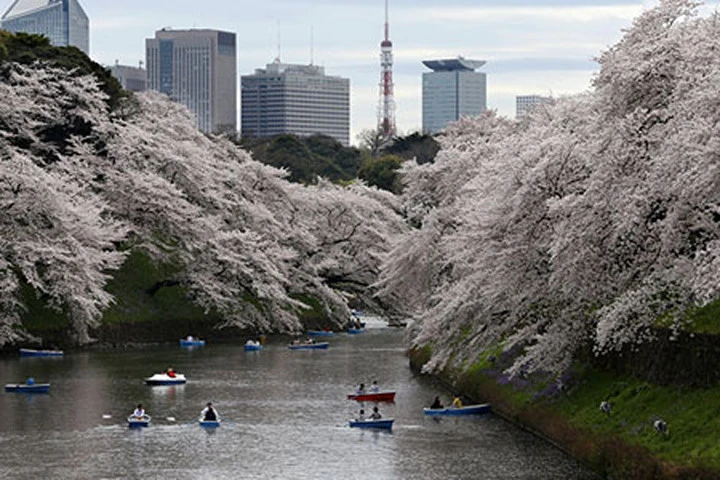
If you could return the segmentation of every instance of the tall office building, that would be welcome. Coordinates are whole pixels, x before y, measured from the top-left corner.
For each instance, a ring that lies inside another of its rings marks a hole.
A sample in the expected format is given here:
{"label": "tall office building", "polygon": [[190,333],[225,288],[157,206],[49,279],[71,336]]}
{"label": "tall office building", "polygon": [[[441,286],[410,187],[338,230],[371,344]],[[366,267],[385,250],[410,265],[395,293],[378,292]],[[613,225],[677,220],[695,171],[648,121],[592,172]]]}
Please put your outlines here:
{"label": "tall office building", "polygon": [[256,69],[254,75],[241,76],[241,136],[264,137],[287,133],[303,136],[322,134],[332,137],[345,146],[349,146],[350,118],[350,79],[325,75],[324,68],[314,65],[282,64],[279,59],[262,69]]}
{"label": "tall office building", "polygon": [[77,0],[15,0],[11,6],[0,19],[0,28],[15,33],[20,32],[43,35],[49,38],[52,45],[59,46],[73,46],[78,48],[89,55],[89,19]]}
{"label": "tall office building", "polygon": [[198,128],[206,132],[237,134],[237,90],[236,37],[235,33],[206,29],[195,29],[183,30],[163,29],[156,32],[154,39],[146,39],[147,88],[166,94],[172,99],[187,106],[195,116]]}
{"label": "tall office building", "polygon": [[130,91],[137,92],[146,90],[147,86],[147,71],[141,67],[137,67],[122,65],[116,62],[114,66],[108,67],[111,73],[120,83],[123,88]]}
{"label": "tall office building", "polygon": [[442,130],[451,122],[456,121],[465,116],[475,116],[484,112],[487,107],[486,82],[486,73],[474,71],[484,65],[486,61],[470,60],[459,57],[455,59],[431,60],[423,61],[424,65],[434,71],[423,73],[422,99],[423,129],[425,133],[433,134]]}
{"label": "tall office building", "polygon": [[524,95],[520,96],[516,96],[516,118],[519,118],[526,114],[528,111],[538,105],[550,102],[551,101],[551,97],[542,96],[538,95]]}

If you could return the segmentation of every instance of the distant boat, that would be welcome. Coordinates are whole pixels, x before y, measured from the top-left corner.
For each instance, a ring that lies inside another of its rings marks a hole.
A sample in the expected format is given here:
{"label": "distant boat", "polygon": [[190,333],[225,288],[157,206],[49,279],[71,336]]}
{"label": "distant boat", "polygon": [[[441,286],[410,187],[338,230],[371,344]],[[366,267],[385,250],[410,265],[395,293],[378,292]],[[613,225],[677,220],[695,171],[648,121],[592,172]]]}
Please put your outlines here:
{"label": "distant boat", "polygon": [[166,372],[161,374],[155,374],[152,376],[145,379],[145,383],[152,386],[173,385],[185,384],[186,380],[185,375],[176,373],[175,375],[171,377]]}
{"label": "distant boat", "polygon": [[19,348],[20,356],[27,357],[58,357],[63,356],[63,350],[37,350],[35,349]]}
{"label": "distant boat", "polygon": [[379,419],[375,420],[371,419],[363,420],[352,420],[349,422],[349,426],[355,428],[383,429],[388,430],[392,429],[394,419]]}
{"label": "distant boat", "polygon": [[27,383],[23,384],[6,384],[4,388],[6,392],[29,393],[49,393],[50,385],[49,383]]}
{"label": "distant boat", "polygon": [[208,428],[215,428],[220,427],[221,421],[222,420],[204,420],[200,419],[199,418],[198,423],[201,427]]}
{"label": "distant boat", "polygon": [[190,337],[186,339],[181,339],[179,340],[180,346],[184,347],[201,346],[205,346],[206,343],[205,340],[195,339]]}
{"label": "distant boat", "polygon": [[149,415],[145,415],[142,417],[138,417],[131,415],[127,418],[129,428],[135,428],[148,427],[151,421],[151,417]]}
{"label": "distant boat", "polygon": [[319,337],[334,336],[334,332],[330,331],[322,330],[310,330],[306,333],[311,337]]}
{"label": "distant boat", "polygon": [[330,346],[328,342],[321,342],[317,343],[310,343],[292,344],[288,345],[288,348],[295,350],[319,349],[326,349]]}
{"label": "distant boat", "polygon": [[491,410],[490,404],[477,404],[475,405],[471,405],[460,407],[447,407],[438,409],[424,408],[424,414],[429,415],[451,415],[455,416],[462,415],[468,415],[489,413]]}
{"label": "distant boat", "polygon": [[358,334],[363,333],[366,331],[365,328],[348,328],[347,331],[347,333],[352,334]]}
{"label": "distant boat", "polygon": [[396,393],[395,391],[382,391],[380,392],[369,392],[361,394],[348,394],[347,398],[351,400],[364,401],[393,402],[395,397]]}
{"label": "distant boat", "polygon": [[259,343],[246,343],[243,348],[247,351],[257,351],[262,350],[262,345]]}

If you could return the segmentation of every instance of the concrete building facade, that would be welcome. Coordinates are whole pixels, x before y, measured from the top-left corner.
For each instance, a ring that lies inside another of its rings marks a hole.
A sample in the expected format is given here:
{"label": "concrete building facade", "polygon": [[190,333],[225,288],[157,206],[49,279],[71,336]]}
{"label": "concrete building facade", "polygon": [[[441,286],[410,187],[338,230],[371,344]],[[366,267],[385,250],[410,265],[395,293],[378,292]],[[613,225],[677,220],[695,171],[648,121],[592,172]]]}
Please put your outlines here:
{"label": "concrete building facade", "polygon": [[207,29],[193,29],[185,30],[163,29],[156,32],[155,37],[146,41],[147,88],[166,94],[175,101],[187,106],[195,116],[198,128],[206,132],[237,134],[237,68],[236,33]]}
{"label": "concrete building facade", "polygon": [[519,118],[526,114],[528,111],[538,105],[550,102],[551,101],[551,97],[536,95],[522,95],[520,96],[516,96],[516,118]]}
{"label": "concrete building facade", "polygon": [[143,68],[117,64],[109,67],[111,73],[120,83],[124,89],[135,92],[143,91],[147,89],[147,71]]}
{"label": "concrete building facade", "polygon": [[0,18],[0,28],[15,33],[19,32],[42,35],[48,37],[52,45],[59,46],[75,46],[89,56],[89,19],[77,0],[15,0],[7,11]]}
{"label": "concrete building facade", "polygon": [[423,73],[422,84],[422,116],[423,132],[433,134],[442,130],[450,123],[456,121],[465,116],[475,116],[484,112],[487,107],[487,84],[486,73],[474,71],[485,64],[486,61],[470,60],[459,57],[455,59],[427,60],[422,63],[433,71]]}
{"label": "concrete building facade", "polygon": [[294,134],[300,136],[308,136],[319,134],[330,136],[345,146],[350,146],[350,79],[326,75],[323,66],[286,64],[277,60],[262,69],[256,69],[254,74],[241,76],[241,136],[266,137],[282,134]]}

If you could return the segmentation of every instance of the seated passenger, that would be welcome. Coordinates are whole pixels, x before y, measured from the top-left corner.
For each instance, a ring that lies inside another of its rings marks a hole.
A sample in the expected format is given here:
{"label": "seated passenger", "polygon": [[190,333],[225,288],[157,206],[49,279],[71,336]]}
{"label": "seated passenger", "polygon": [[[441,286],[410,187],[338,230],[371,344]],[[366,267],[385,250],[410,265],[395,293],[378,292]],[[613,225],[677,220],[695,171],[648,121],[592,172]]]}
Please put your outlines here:
{"label": "seated passenger", "polygon": [[436,396],[433,402],[429,408],[434,409],[440,409],[444,408],[439,396]]}

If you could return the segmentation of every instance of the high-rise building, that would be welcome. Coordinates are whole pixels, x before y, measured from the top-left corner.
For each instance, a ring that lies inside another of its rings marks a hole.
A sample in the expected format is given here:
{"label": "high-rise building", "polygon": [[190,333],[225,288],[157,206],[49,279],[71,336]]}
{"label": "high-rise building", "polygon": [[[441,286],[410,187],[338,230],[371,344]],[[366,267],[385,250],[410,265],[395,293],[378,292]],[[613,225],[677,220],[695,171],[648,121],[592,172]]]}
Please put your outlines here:
{"label": "high-rise building", "polygon": [[287,133],[303,136],[322,134],[332,137],[345,146],[349,146],[350,122],[350,79],[326,75],[323,66],[286,64],[277,60],[267,65],[265,69],[256,69],[254,74],[241,77],[241,136],[266,137]]}
{"label": "high-rise building", "polygon": [[431,60],[423,61],[424,65],[434,71],[423,73],[422,99],[423,129],[425,133],[433,134],[442,130],[451,122],[456,121],[465,116],[477,116],[487,109],[486,74],[474,70],[484,65],[486,61],[470,60],[459,57],[455,59]]}
{"label": "high-rise building", "polygon": [[523,95],[521,96],[516,96],[516,118],[519,118],[526,114],[529,110],[536,106],[541,104],[548,103],[551,99],[551,97],[542,96],[538,95]]}
{"label": "high-rise building", "polygon": [[135,92],[143,91],[147,89],[147,71],[141,67],[137,67],[122,65],[116,62],[114,66],[108,67],[111,73],[120,83],[124,89]]}
{"label": "high-rise building", "polygon": [[0,19],[0,28],[15,33],[19,32],[43,35],[49,38],[52,45],[59,46],[74,46],[89,55],[89,19],[77,0],[15,0],[10,7]]}
{"label": "high-rise building", "polygon": [[198,128],[205,132],[226,133],[233,135],[237,134],[237,90],[236,37],[235,33],[208,29],[193,29],[185,30],[163,29],[156,32],[154,39],[146,39],[146,58],[148,89],[155,90],[168,95],[173,100],[183,104],[195,115]]}

